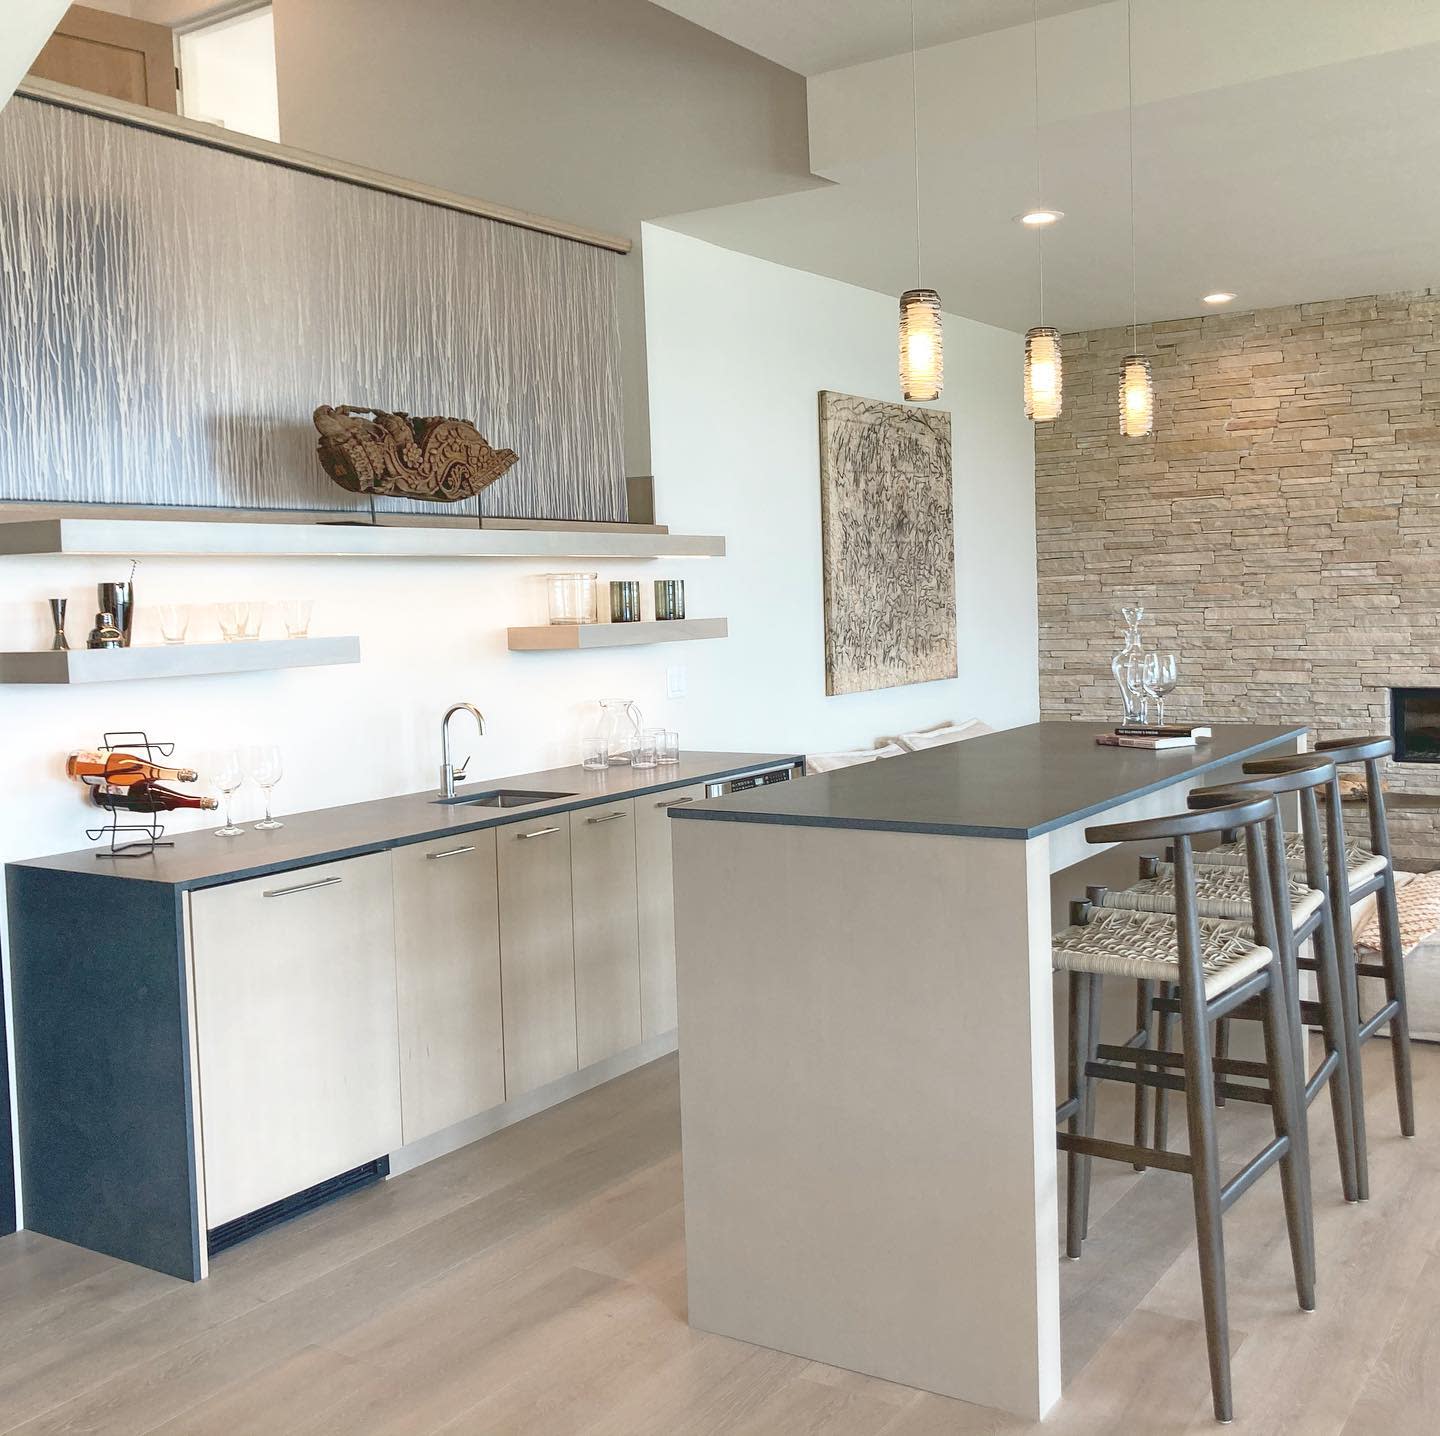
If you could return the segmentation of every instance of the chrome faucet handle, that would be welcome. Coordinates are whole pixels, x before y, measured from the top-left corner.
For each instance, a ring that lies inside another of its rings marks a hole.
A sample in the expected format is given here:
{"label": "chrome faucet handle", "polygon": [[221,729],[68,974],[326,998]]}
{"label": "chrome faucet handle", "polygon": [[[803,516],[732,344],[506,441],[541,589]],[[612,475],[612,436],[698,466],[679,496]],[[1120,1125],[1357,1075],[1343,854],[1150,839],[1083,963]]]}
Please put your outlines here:
{"label": "chrome faucet handle", "polygon": [[464,761],[452,770],[454,778],[458,779],[466,777],[468,765],[472,755],[467,755]]}

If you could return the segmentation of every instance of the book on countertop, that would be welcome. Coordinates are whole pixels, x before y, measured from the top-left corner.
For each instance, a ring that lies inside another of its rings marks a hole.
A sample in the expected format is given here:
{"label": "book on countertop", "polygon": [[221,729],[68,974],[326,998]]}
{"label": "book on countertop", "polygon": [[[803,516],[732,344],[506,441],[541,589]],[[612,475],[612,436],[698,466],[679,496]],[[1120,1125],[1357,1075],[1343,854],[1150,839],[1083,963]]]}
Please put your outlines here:
{"label": "book on countertop", "polygon": [[1112,731],[1119,736],[1146,737],[1186,737],[1196,739],[1209,739],[1212,735],[1212,728],[1207,725],[1185,725],[1175,724],[1155,725],[1131,724],[1119,726]]}
{"label": "book on countertop", "polygon": [[1098,735],[1095,740],[1098,745],[1151,750],[1194,747],[1198,745],[1194,736],[1137,735],[1119,732]]}

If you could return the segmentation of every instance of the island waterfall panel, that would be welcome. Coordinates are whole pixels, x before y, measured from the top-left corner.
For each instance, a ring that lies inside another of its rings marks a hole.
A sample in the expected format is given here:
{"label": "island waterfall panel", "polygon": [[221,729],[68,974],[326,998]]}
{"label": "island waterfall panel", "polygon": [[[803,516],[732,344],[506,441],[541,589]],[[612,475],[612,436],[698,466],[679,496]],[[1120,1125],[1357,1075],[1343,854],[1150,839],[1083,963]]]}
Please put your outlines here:
{"label": "island waterfall panel", "polygon": [[615,255],[594,247],[17,96],[0,115],[0,500],[368,511],[368,503],[331,483],[317,463],[311,413],[320,403],[344,403],[471,419],[494,446],[517,450],[520,463],[478,499],[451,506],[379,500],[382,509],[604,521],[625,519]]}

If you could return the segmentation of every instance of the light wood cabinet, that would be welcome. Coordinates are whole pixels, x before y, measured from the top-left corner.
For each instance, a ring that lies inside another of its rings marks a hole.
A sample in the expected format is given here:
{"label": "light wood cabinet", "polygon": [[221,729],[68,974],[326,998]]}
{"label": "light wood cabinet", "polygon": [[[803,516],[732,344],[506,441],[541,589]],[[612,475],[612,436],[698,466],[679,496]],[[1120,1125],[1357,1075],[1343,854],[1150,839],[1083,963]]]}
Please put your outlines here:
{"label": "light wood cabinet", "polygon": [[504,826],[496,830],[506,1095],[510,1100],[577,1069],[576,1018],[569,816],[564,812]]}
{"label": "light wood cabinet", "polygon": [[210,1228],[381,1156],[401,1145],[401,1129],[391,859],[386,852],[195,892],[190,898],[203,1157]]}
{"label": "light wood cabinet", "polygon": [[634,801],[626,800],[572,811],[569,815],[574,915],[574,945],[578,1062],[582,1068],[640,1043],[641,1019]]}
{"label": "light wood cabinet", "polygon": [[502,1103],[505,1099],[498,899],[495,831],[480,831],[459,837],[398,848],[393,853],[395,937],[403,1140],[408,1144]]}
{"label": "light wood cabinet", "polygon": [[640,963],[641,1026],[644,1039],[673,1031],[677,1025],[673,875],[669,808],[704,799],[707,785],[698,784],[636,798],[635,832],[638,885],[638,922]]}

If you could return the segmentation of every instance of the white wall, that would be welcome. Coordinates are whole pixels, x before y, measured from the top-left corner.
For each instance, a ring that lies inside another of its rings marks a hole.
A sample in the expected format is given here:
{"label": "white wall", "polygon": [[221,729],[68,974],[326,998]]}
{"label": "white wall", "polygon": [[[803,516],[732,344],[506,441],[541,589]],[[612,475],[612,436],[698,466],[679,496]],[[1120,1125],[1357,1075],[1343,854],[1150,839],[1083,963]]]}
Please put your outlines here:
{"label": "white wall", "polygon": [[1019,335],[945,315],[946,391],[936,406],[953,412],[959,672],[958,679],[841,697],[825,697],[817,430],[817,393],[824,388],[896,401],[896,299],[728,251],[663,228],[644,226],[647,334],[658,518],[678,529],[725,532],[730,547],[695,614],[715,603],[730,619],[731,639],[686,653],[690,690],[681,729],[706,744],[777,742],[810,751],[866,744],[877,735],[971,714],[999,727],[1038,717],[1033,435],[1020,403],[1023,342]]}
{"label": "white wall", "polygon": [[178,43],[182,85],[180,100],[184,115],[243,133],[278,142],[280,137],[273,13],[267,6],[180,34]]}
{"label": "white wall", "polygon": [[15,87],[25,75],[68,7],[68,0],[7,0],[0,8],[0,108],[9,100]]}

